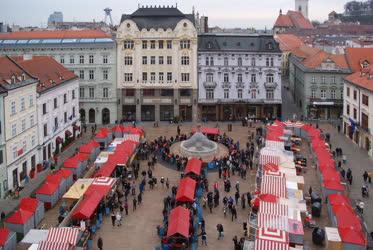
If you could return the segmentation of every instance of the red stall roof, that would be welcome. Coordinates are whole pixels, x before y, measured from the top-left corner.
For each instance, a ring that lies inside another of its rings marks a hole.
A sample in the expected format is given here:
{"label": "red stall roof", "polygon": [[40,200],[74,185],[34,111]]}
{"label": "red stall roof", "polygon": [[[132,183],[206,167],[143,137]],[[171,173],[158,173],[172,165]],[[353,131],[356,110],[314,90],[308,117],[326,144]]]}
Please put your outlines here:
{"label": "red stall roof", "polygon": [[365,234],[361,231],[363,230],[355,230],[355,228],[351,227],[349,228],[338,228],[339,233],[341,237],[342,242],[347,243],[359,245],[363,246],[367,246],[367,240]]}
{"label": "red stall roof", "polygon": [[101,132],[100,132],[96,134],[95,138],[100,139],[105,139],[108,135]]}
{"label": "red stall roof", "polygon": [[61,176],[63,176],[63,178],[67,179],[69,177],[73,174],[70,170],[64,169],[63,168],[59,170],[58,173],[60,173]]}
{"label": "red stall roof", "polygon": [[65,227],[61,227],[57,228],[53,227],[49,229],[49,230],[46,241],[49,242],[53,242],[66,243],[71,244],[75,246],[78,241],[78,238],[81,231],[79,228]]}
{"label": "red stall roof", "polygon": [[5,228],[0,228],[0,246],[2,246],[3,247],[6,243],[7,242],[10,231],[9,229]]}
{"label": "red stall roof", "polygon": [[23,224],[29,220],[33,215],[34,214],[30,212],[25,210],[19,209],[18,208],[6,221],[7,223],[14,224]]}
{"label": "red stall roof", "polygon": [[334,205],[349,205],[351,204],[349,200],[345,195],[339,194],[331,194],[328,196],[329,204],[333,206]]}
{"label": "red stall roof", "polygon": [[117,125],[115,126],[110,130],[113,130],[111,131],[115,133],[116,132],[122,133],[123,131],[123,126],[121,125]]}
{"label": "red stall roof", "polygon": [[340,191],[344,191],[345,190],[345,186],[343,185],[338,181],[331,180],[327,180],[325,181],[324,181],[322,185],[327,189]]}
{"label": "red stall roof", "polygon": [[194,133],[198,131],[198,130],[204,134],[209,135],[219,135],[220,133],[220,132],[219,128],[203,127],[199,128],[201,129],[195,128],[193,128],[192,131]]}
{"label": "red stall roof", "polygon": [[21,210],[25,210],[30,212],[35,213],[37,209],[39,204],[39,200],[32,198],[23,198],[20,202],[20,206],[19,207]]}
{"label": "red stall roof", "polygon": [[77,154],[77,158],[78,158],[80,162],[87,161],[89,159],[89,155],[88,154],[79,153]]}
{"label": "red stall roof", "polygon": [[91,145],[95,148],[99,148],[100,146],[101,145],[97,142],[98,141],[92,140],[88,143]]}
{"label": "red stall roof", "polygon": [[196,185],[196,181],[192,179],[189,177],[184,177],[180,182],[179,187],[177,191],[176,198],[177,201],[186,202],[192,202],[194,201]]}
{"label": "red stall roof", "polygon": [[100,132],[107,136],[110,132],[111,131],[107,128],[105,127],[101,127],[103,128],[100,128]]}
{"label": "red stall roof", "polygon": [[189,236],[190,213],[189,210],[181,206],[179,206],[172,210],[171,211],[169,217],[169,221],[167,233],[167,237],[170,237],[175,235],[176,234],[180,234],[186,238],[190,237]]}
{"label": "red stall roof", "polygon": [[201,172],[202,165],[202,161],[196,158],[191,158],[193,159],[188,160],[184,173],[186,174],[191,173],[193,173],[199,176]]}
{"label": "red stall roof", "polygon": [[91,154],[94,149],[94,148],[93,144],[89,143],[85,144],[84,144],[80,146],[79,151],[81,153],[87,154]]}
{"label": "red stall roof", "polygon": [[333,166],[332,168],[328,167],[330,168],[325,168],[321,171],[323,178],[323,180],[327,180],[340,182],[341,181],[340,174]]}
{"label": "red stall roof", "polygon": [[79,158],[78,155],[76,155],[71,157],[66,160],[65,159],[64,166],[66,168],[78,168],[80,164]]}
{"label": "red stall roof", "polygon": [[60,174],[56,173],[54,174],[50,174],[46,177],[46,181],[57,184],[58,185],[60,185],[61,182],[63,178],[64,177]]}
{"label": "red stall roof", "polygon": [[78,206],[74,211],[72,217],[77,220],[82,220],[89,219],[94,213],[97,207],[101,201],[104,196],[100,193],[96,192],[92,192],[81,201]]}
{"label": "red stall roof", "polygon": [[264,171],[278,172],[279,170],[279,166],[275,164],[271,163],[268,163],[264,165],[263,170]]}
{"label": "red stall roof", "polygon": [[333,212],[337,219],[337,222],[338,228],[346,228],[353,227],[356,229],[362,229],[361,222],[359,218],[355,213],[351,206],[347,205],[335,205],[332,207],[333,211]]}
{"label": "red stall roof", "polygon": [[89,195],[93,193],[98,193],[102,196],[106,196],[110,191],[113,187],[115,183],[115,179],[114,178],[104,177],[97,177],[99,178],[95,178],[91,185],[88,188],[85,193],[85,195]]}
{"label": "red stall roof", "polygon": [[52,182],[46,181],[36,192],[36,194],[49,195],[50,195],[56,192],[59,186],[60,185]]}

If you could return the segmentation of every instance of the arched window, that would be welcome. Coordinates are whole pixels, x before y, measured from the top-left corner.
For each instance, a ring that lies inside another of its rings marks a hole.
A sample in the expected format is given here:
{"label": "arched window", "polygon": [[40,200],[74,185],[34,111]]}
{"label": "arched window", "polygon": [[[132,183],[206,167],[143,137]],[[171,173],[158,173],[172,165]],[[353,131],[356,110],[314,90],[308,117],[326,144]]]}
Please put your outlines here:
{"label": "arched window", "polygon": [[84,109],[81,109],[79,110],[80,116],[81,123],[82,121],[84,123],[86,119],[86,118],[85,110]]}
{"label": "arched window", "polygon": [[89,111],[89,123],[95,123],[95,111],[92,107]]}
{"label": "arched window", "polygon": [[108,108],[104,108],[102,111],[102,124],[109,124],[110,122],[110,112]]}
{"label": "arched window", "polygon": [[238,66],[241,67],[242,65],[242,58],[240,56],[238,59]]}
{"label": "arched window", "polygon": [[274,75],[272,74],[267,74],[266,77],[266,82],[269,83],[273,83],[274,81]]}
{"label": "arched window", "polygon": [[254,57],[252,57],[251,60],[251,66],[256,66],[256,61]]}

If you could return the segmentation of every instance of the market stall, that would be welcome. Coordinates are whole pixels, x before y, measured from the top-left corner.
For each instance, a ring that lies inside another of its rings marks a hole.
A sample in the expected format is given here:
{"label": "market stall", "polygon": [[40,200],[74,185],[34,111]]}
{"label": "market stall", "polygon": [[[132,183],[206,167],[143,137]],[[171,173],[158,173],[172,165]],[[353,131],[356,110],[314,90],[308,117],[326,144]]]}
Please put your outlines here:
{"label": "market stall", "polygon": [[21,241],[22,244],[38,244],[43,241],[46,241],[48,234],[49,230],[39,229],[31,229],[23,238]]}
{"label": "market stall", "polygon": [[83,174],[83,168],[84,170],[82,163],[79,158],[79,155],[77,154],[71,157],[64,161],[63,168],[70,170],[73,174],[74,175],[74,179],[76,179],[82,176]]}
{"label": "market stall", "polygon": [[189,240],[190,234],[189,235],[190,221],[190,211],[182,206],[179,206],[173,209],[172,209],[169,216],[167,232],[166,239],[167,243],[170,245],[171,249],[185,247],[187,248],[189,244]]}
{"label": "market stall", "polygon": [[121,125],[118,125],[114,126],[111,130],[115,138],[118,138],[123,137],[123,126]]}
{"label": "market stall", "polygon": [[255,243],[255,250],[267,250],[271,249],[278,250],[288,250],[289,248],[289,236],[287,232],[281,230],[266,228],[258,228]]}
{"label": "market stall", "polygon": [[193,128],[192,131],[193,133],[198,132],[200,132],[206,135],[207,136],[215,136],[220,134],[220,130],[219,128],[205,127],[201,127],[199,128]]}
{"label": "market stall", "polygon": [[35,229],[39,224],[40,222],[44,217],[45,210],[44,206],[44,203],[38,200],[39,199],[29,198],[24,198],[22,199],[21,199],[19,207],[21,210],[25,210],[30,212],[33,213],[34,217],[34,225]]}
{"label": "market stall", "polygon": [[58,191],[59,185],[52,182],[50,182],[46,181],[36,192],[36,198],[40,201],[44,202],[44,207],[47,209],[53,208],[56,203],[57,203],[59,199],[59,195]]}
{"label": "market stall", "polygon": [[46,241],[46,242],[61,243],[66,243],[70,244],[74,247],[76,245],[79,239],[82,234],[81,230],[77,228],[67,227],[61,227],[59,228],[50,228],[48,234]]}
{"label": "market stall", "polygon": [[66,189],[70,188],[74,182],[73,177],[73,173],[69,170],[63,168],[57,171],[58,175],[59,174],[65,179],[66,183]]}
{"label": "market stall", "polygon": [[84,197],[84,198],[73,211],[72,218],[76,220],[86,220],[91,218],[94,214],[97,208],[97,207],[103,198],[102,194],[93,192]]}
{"label": "market stall", "polygon": [[194,179],[198,178],[200,176],[202,167],[202,161],[196,158],[193,158],[189,159],[186,165],[184,172],[185,176],[189,176]]}
{"label": "market stall", "polygon": [[288,197],[287,196],[286,181],[286,179],[282,177],[272,176],[263,176],[262,178],[261,187],[260,189],[262,194],[271,194],[277,197],[284,198]]}
{"label": "market stall", "polygon": [[94,179],[93,178],[89,178],[87,179],[78,179],[63,196],[63,199],[67,199],[78,200],[82,197],[88,188],[92,183]]}
{"label": "market stall", "polygon": [[16,233],[6,228],[0,228],[0,249],[3,250],[12,250],[16,249],[17,244],[17,240]]}
{"label": "market stall", "polygon": [[194,202],[196,187],[196,181],[189,177],[184,177],[186,178],[181,179],[177,192],[176,197],[176,201],[179,202]]}
{"label": "market stall", "polygon": [[74,246],[68,243],[52,242],[47,241],[43,241],[38,244],[37,250],[52,250],[50,249],[57,250],[73,250],[74,248]]}
{"label": "market stall", "polygon": [[45,180],[49,182],[54,183],[58,185],[58,198],[61,198],[63,195],[67,190],[67,185],[66,181],[60,173],[59,175],[56,171],[56,173],[47,175]]}
{"label": "market stall", "polygon": [[19,209],[18,208],[11,216],[5,220],[5,226],[12,231],[16,232],[17,234],[17,238],[20,239],[25,235],[29,232],[28,231],[34,228],[34,218],[33,213],[30,212],[25,210]]}

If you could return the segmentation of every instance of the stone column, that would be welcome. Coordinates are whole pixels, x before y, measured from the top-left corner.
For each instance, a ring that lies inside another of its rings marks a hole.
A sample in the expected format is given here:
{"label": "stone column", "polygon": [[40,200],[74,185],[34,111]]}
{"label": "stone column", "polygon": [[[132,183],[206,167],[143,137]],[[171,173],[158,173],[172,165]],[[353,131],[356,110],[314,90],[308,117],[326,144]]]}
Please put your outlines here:
{"label": "stone column", "polygon": [[197,89],[193,89],[192,92],[192,100],[191,98],[192,106],[192,120],[193,122],[197,122],[198,120],[198,108],[197,110],[198,104],[198,96]]}
{"label": "stone column", "polygon": [[[174,112],[173,116],[175,117],[179,117],[180,119],[180,107],[179,109],[180,104],[179,91],[178,89],[174,89],[173,92],[174,92],[174,96],[173,96],[171,105],[175,106],[174,107],[174,111],[172,112]],[[177,100],[176,104],[175,101],[175,100]]]}
{"label": "stone column", "polygon": [[135,97],[136,113],[136,121],[141,121],[141,104],[142,102],[141,91],[140,89],[136,89],[135,92]]}
{"label": "stone column", "polygon": [[159,122],[160,120],[160,104],[158,103],[156,104],[155,105],[155,121]]}

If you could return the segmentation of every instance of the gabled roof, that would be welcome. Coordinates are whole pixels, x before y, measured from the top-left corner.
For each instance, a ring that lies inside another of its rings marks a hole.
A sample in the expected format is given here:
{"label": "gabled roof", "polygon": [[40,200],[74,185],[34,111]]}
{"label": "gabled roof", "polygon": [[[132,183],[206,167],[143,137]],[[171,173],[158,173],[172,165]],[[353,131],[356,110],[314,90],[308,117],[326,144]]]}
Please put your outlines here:
{"label": "gabled roof", "polygon": [[175,7],[151,7],[153,6],[147,7],[141,7],[131,14],[123,14],[121,18],[121,23],[129,19],[135,22],[140,30],[144,29],[150,29],[152,28],[157,29],[161,28],[166,30],[168,28],[174,29],[179,22],[183,19],[188,19],[194,24],[195,22],[194,15],[190,14],[183,14],[180,10]]}
{"label": "gabled roof", "polygon": [[0,39],[8,40],[19,39],[64,39],[69,38],[67,39],[78,38],[110,38],[110,36],[101,30],[56,30],[50,31],[44,30],[46,31],[24,31],[4,33],[0,33]]}
{"label": "gabled roof", "polygon": [[[0,57],[0,85],[2,86],[2,90],[5,89],[5,90],[20,86],[23,84],[35,83],[38,80],[30,74],[20,65],[11,58],[7,56],[3,57]],[[11,80],[11,79],[13,76],[15,81],[12,85]]]}
{"label": "gabled roof", "polygon": [[353,72],[356,72],[361,70],[362,66],[361,64],[365,61],[369,61],[367,62],[371,65],[373,65],[373,48],[346,48],[345,52],[348,63]]}
{"label": "gabled roof", "polygon": [[274,27],[287,28],[306,29],[312,29],[314,28],[312,24],[308,19],[304,17],[302,13],[298,11],[291,11],[289,10],[286,15],[282,15],[281,11],[274,25]]}
{"label": "gabled roof", "polygon": [[358,71],[345,77],[345,80],[349,82],[350,83],[368,90],[373,91],[373,65],[369,68],[362,70],[363,72]]}
{"label": "gabled roof", "polygon": [[279,44],[281,51],[286,52],[291,51],[304,45],[304,43],[299,37],[292,34],[277,34],[275,37],[275,39]]}

